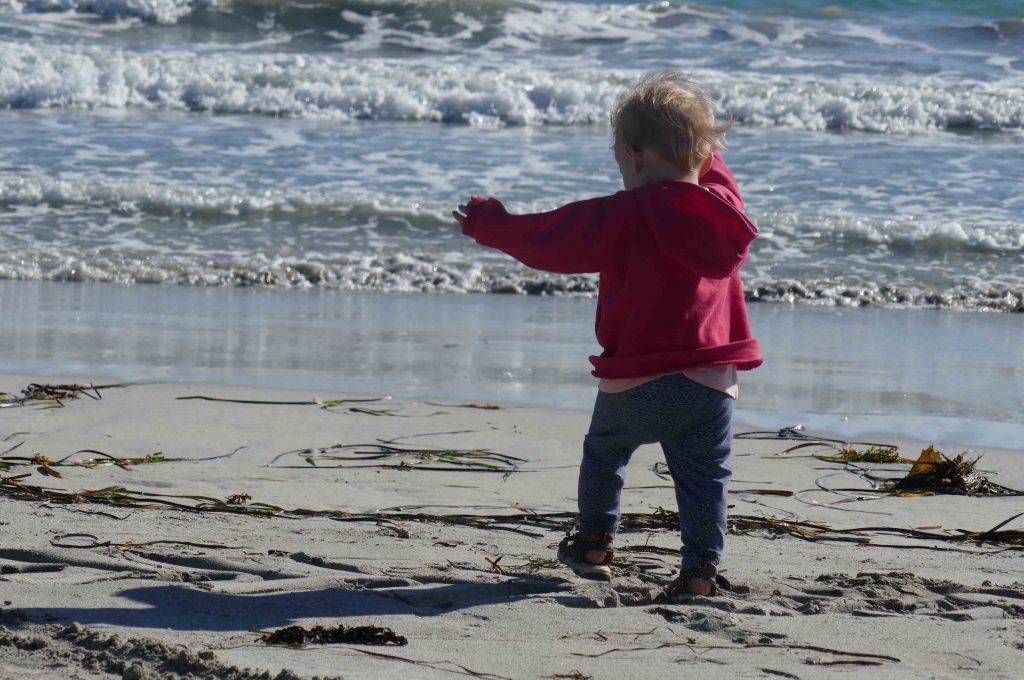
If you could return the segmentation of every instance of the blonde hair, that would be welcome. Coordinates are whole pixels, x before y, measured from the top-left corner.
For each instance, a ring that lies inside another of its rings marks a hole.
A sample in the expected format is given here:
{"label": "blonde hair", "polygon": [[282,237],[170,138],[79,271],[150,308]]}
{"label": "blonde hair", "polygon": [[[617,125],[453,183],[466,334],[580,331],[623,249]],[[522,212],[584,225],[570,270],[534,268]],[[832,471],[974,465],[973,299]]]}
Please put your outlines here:
{"label": "blonde hair", "polygon": [[731,128],[731,120],[720,126],[716,124],[715,113],[710,99],[688,76],[677,70],[664,70],[645,73],[632,90],[621,95],[611,114],[611,123],[613,130],[613,146],[622,142],[638,149],[651,148],[665,160],[677,165],[683,171],[694,170],[717,149],[725,148],[724,133]]}

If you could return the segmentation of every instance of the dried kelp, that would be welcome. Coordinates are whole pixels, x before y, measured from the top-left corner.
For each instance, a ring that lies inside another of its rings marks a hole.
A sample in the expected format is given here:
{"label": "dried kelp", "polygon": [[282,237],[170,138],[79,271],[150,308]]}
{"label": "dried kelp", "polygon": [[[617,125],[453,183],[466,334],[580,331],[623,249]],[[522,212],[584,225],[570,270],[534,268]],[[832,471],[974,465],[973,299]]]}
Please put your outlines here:
{"label": "dried kelp", "polygon": [[923,451],[906,476],[893,482],[887,484],[882,488],[897,495],[918,495],[951,494],[976,496],[981,495],[1023,495],[1021,492],[994,483],[976,469],[976,465],[981,456],[969,460],[964,452],[951,459],[931,446]]}
{"label": "dried kelp", "polygon": [[463,408],[483,410],[503,410],[504,407],[495,404],[487,403],[473,403],[475,402],[449,404],[436,402],[423,402],[426,404],[434,406],[439,406],[449,408]]}
{"label": "dried kelp", "polygon": [[775,431],[754,431],[734,434],[733,439],[772,440],[798,440],[804,443],[790,450],[794,450],[803,446],[822,445],[830,447],[837,450],[841,450],[856,446],[873,447],[880,449],[896,449],[894,445],[871,442],[851,442],[847,440],[810,435],[805,432],[803,425],[795,425]]}
{"label": "dried kelp", "polygon": [[[766,516],[730,515],[727,522],[729,534],[749,535],[755,532],[765,532],[772,536],[790,536],[811,541],[854,542],[866,545],[880,545],[871,542],[870,536],[874,534],[897,535],[913,539],[943,542],[988,544],[1004,546],[1009,549],[1024,550],[1024,529],[1002,529],[1008,524],[1021,517],[1024,513],[1019,513],[986,531],[974,531],[959,529],[947,533],[898,527],[872,526],[839,529],[820,522],[810,522]],[[679,528],[679,517],[676,511],[659,508],[651,513],[623,513],[620,526],[623,531],[673,530]],[[911,547],[907,546],[884,546],[889,547]]]}
{"label": "dried kelp", "polygon": [[784,450],[779,457],[794,457],[787,455],[795,451],[811,447],[822,447],[835,452],[830,454],[813,454],[808,457],[816,459],[837,462],[895,463],[912,463],[913,461],[902,457],[897,446],[891,445],[867,444],[865,449],[858,449],[855,444],[829,442],[825,441],[814,441],[799,444]]}
{"label": "dried kelp", "polygon": [[[102,399],[100,388],[92,384],[87,385],[75,384],[61,384],[53,385],[49,384],[31,383],[17,394],[0,392],[0,408],[23,406],[30,403],[38,402],[48,403],[50,408],[62,408],[64,401],[75,400],[83,396],[96,400]],[[101,386],[102,387],[115,387],[119,385]]]}
{"label": "dried kelp", "polygon": [[404,512],[350,513],[339,510],[314,510],[299,508],[289,510],[266,503],[252,502],[248,494],[233,494],[226,500],[200,495],[175,495],[136,491],[117,486],[75,492],[51,489],[25,483],[24,479],[31,475],[0,477],[0,496],[21,500],[40,500],[57,504],[91,503],[145,509],[172,509],[196,512],[217,512],[266,517],[296,518],[303,517],[324,517],[343,522],[370,522],[377,524],[397,521],[430,523],[469,526],[477,528],[491,528],[536,537],[541,535],[513,525],[533,525],[563,530],[573,519],[575,513],[518,514],[509,516],[453,514],[449,515]]}
{"label": "dried kelp", "polygon": [[248,494],[236,494],[225,500],[199,495],[170,495],[128,490],[123,487],[113,486],[95,490],[85,490],[76,492],[45,488],[21,482],[31,475],[25,474],[11,477],[0,477],[0,495],[23,500],[35,499],[60,504],[66,504],[83,502],[134,508],[170,508],[189,511],[226,512],[264,516],[270,516],[284,513],[284,508],[262,503],[250,503]]}
{"label": "dried kelp", "polygon": [[446,672],[467,675],[485,680],[511,680],[510,678],[490,673],[476,671],[456,662],[450,661],[440,661],[434,662],[412,659],[395,655],[361,649],[352,650],[365,655],[380,659],[397,661],[409,664]]}
{"label": "dried kelp", "polygon": [[293,625],[265,634],[259,639],[268,645],[277,644],[295,648],[302,647],[308,644],[360,644],[382,646],[390,645],[403,646],[408,644],[407,637],[396,634],[392,629],[370,625],[349,627],[342,625],[330,628],[317,625],[310,629],[297,625]]}
{"label": "dried kelp", "polygon": [[[39,465],[38,471],[42,474],[59,478],[64,476],[53,468],[60,467],[83,467],[92,468],[110,466],[116,466],[127,471],[132,471],[132,465],[139,465],[161,463],[166,461],[162,452],[157,452],[139,457],[116,457],[98,450],[86,449],[75,452],[57,460],[52,460],[43,454],[37,452],[30,456],[14,456],[6,455],[0,456],[0,464],[8,469],[20,465]],[[80,460],[72,460],[73,457],[81,454],[91,454],[97,457]]]}
{"label": "dried kelp", "polygon": [[[85,449],[74,452],[62,458],[54,460],[43,454],[37,452],[29,456],[17,456],[7,455],[25,443],[21,442],[0,455],[0,469],[8,470],[16,466],[38,465],[37,471],[41,474],[62,479],[63,475],[54,468],[61,467],[83,467],[90,468],[115,466],[127,471],[133,471],[132,465],[142,465],[179,462],[202,462],[230,457],[245,447],[239,447],[230,453],[200,458],[188,457],[167,458],[160,451],[142,456],[119,457],[94,449]],[[73,460],[76,455],[89,454],[91,458]]]}
{"label": "dried kelp", "polygon": [[[519,465],[528,461],[517,457],[482,449],[440,449],[420,447],[403,447],[385,443],[366,444],[335,444],[327,447],[295,450],[280,454],[271,461],[270,465],[281,467],[277,462],[286,456],[299,456],[308,466],[337,468],[342,467],[392,469],[409,471],[416,470],[486,472],[508,474],[518,471]],[[371,462],[383,460],[398,461],[385,463]],[[325,467],[324,462],[335,463]]]}
{"label": "dried kelp", "polygon": [[799,425],[775,431],[761,431],[737,434],[734,438],[792,440],[804,440],[784,450],[777,458],[795,458],[787,454],[803,449],[823,448],[833,453],[813,454],[807,457],[834,462],[853,463],[914,464],[907,476],[900,479],[881,478],[861,469],[856,471],[875,486],[875,490],[901,496],[948,494],[979,496],[986,495],[1011,496],[1024,494],[1023,492],[994,483],[975,468],[980,456],[970,460],[964,452],[951,459],[930,446],[922,451],[916,461],[902,457],[896,445],[867,442],[855,442],[807,435]]}
{"label": "dried kelp", "polygon": [[103,399],[101,390],[115,389],[148,384],[157,384],[158,381],[142,381],[96,385],[92,383],[86,384],[51,384],[31,383],[17,394],[9,393],[0,391],[0,409],[4,408],[17,407],[33,404],[46,404],[45,408],[64,408],[64,401],[71,401],[86,397],[93,400],[99,400]]}
{"label": "dried kelp", "polygon": [[324,400],[315,397],[311,400],[291,401],[222,398],[197,395],[176,397],[176,400],[196,400],[212,402],[229,403],[251,405],[272,405],[317,406],[324,408],[331,408],[347,403],[370,403],[384,401],[388,401],[392,398],[388,396],[376,398],[364,398]]}
{"label": "dried kelp", "polygon": [[[572,656],[591,658],[599,658],[614,653],[632,653],[670,648],[688,648],[692,650],[731,649],[752,649],[761,648],[806,650],[867,659],[882,660],[897,663],[902,662],[899,658],[882,655],[858,652],[851,652],[835,649],[805,644],[777,642],[753,643],[746,643],[737,645],[697,644],[695,638],[689,638],[685,641],[669,641],[653,646],[643,647],[613,648],[597,653],[571,652]],[[678,612],[660,607],[653,607],[649,612],[674,617],[678,616]]]}
{"label": "dried kelp", "polygon": [[[535,537],[544,535],[529,531],[528,527],[565,531],[575,521],[575,512],[519,513],[511,515],[445,514],[399,512],[353,513],[337,510],[286,509],[266,503],[252,502],[246,494],[235,494],[224,500],[206,496],[157,494],[116,487],[75,492],[44,488],[22,482],[28,475],[12,477],[0,477],[0,496],[19,500],[39,500],[57,504],[92,503],[124,507],[173,509],[195,512],[218,512],[280,518],[323,517],[338,521],[383,523],[408,522],[464,526],[513,532]],[[1024,514],[1019,513],[986,531],[958,530],[941,532],[898,527],[870,526],[841,529],[821,523],[761,516],[733,515],[728,518],[728,530],[735,534],[767,533],[772,536],[790,536],[811,541],[852,542],[868,546],[895,547],[871,542],[872,535],[896,535],[912,539],[939,542],[998,546],[1004,549],[1024,550],[1024,529],[1003,529]],[[660,508],[650,513],[623,513],[621,523],[622,531],[679,530],[678,512]]]}
{"label": "dried kelp", "polygon": [[[203,401],[249,405],[300,406],[316,406],[321,409],[333,412],[338,408],[346,404],[368,404],[378,402],[386,402],[391,400],[390,396],[370,398],[359,398],[324,400],[315,397],[311,400],[291,401],[244,399],[221,398],[198,395],[176,397],[177,400],[199,400]],[[409,417],[400,413],[401,409],[397,407],[372,408],[364,406],[350,406],[345,409],[346,413],[380,416]],[[447,414],[445,412],[436,412],[425,415],[430,416]]]}

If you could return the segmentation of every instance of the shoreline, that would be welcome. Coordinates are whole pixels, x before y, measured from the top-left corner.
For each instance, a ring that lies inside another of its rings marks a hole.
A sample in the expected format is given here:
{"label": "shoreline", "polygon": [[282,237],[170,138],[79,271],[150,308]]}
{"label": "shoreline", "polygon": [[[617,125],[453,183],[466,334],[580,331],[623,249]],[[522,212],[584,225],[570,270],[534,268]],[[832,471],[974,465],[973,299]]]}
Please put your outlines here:
{"label": "shoreline", "polygon": [[[838,463],[778,454],[795,442],[737,438],[726,554],[722,567],[733,588],[720,597],[670,605],[657,599],[678,568],[678,534],[657,510],[674,508],[674,495],[653,466],[661,457],[655,447],[642,447],[630,464],[614,579],[610,584],[583,581],[552,560],[574,509],[575,477],[587,413],[508,405],[395,399],[366,402],[356,395],[324,393],[318,405],[303,392],[162,383],[104,390],[102,397],[0,409],[0,450],[9,456],[45,455],[51,463],[9,460],[0,489],[0,582],[3,586],[0,656],[19,677],[45,677],[47,667],[78,678],[185,677],[189,672],[225,680],[271,677],[445,677],[469,671],[488,677],[602,677],[608,673],[650,677],[687,665],[713,678],[760,677],[771,671],[807,679],[853,665],[888,678],[955,677],[967,662],[990,678],[1013,678],[1024,653],[1024,575],[1014,543],[965,541],[960,530],[985,533],[1019,513],[1020,497],[882,497],[856,471],[898,477],[908,466]],[[301,651],[260,643],[258,633],[295,625],[383,626],[408,639],[408,646],[314,645]],[[999,484],[1024,490],[1018,453],[986,449],[981,467]],[[69,465],[104,458],[97,451],[133,462],[120,465]],[[901,440],[899,450],[914,458],[922,444]],[[257,404],[193,398],[310,403]],[[1019,516],[1001,529],[1020,532]]]}
{"label": "shoreline", "polygon": [[[118,286],[113,284],[47,284],[0,281],[0,308],[7,322],[0,329],[0,372],[79,376],[109,375],[116,380],[165,380],[318,392],[387,393],[407,399],[448,398],[590,410],[597,388],[586,357],[599,351],[593,337],[593,301],[550,297],[495,296]],[[760,369],[742,375],[736,422],[759,427],[802,425],[851,437],[884,436],[937,439],[979,446],[1018,447],[1024,436],[1024,347],[1016,342],[1016,317],[931,311],[828,308],[750,305],[751,319],[767,361]]]}

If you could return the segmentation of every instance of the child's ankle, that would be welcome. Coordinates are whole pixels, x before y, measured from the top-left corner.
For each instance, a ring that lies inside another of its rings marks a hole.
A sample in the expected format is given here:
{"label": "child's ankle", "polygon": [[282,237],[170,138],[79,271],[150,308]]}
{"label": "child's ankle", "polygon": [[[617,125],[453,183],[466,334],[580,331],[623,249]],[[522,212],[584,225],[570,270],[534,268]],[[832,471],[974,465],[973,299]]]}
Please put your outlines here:
{"label": "child's ankle", "polygon": [[601,550],[590,550],[585,552],[583,558],[587,563],[594,564],[600,564],[604,563],[607,557],[607,551]]}

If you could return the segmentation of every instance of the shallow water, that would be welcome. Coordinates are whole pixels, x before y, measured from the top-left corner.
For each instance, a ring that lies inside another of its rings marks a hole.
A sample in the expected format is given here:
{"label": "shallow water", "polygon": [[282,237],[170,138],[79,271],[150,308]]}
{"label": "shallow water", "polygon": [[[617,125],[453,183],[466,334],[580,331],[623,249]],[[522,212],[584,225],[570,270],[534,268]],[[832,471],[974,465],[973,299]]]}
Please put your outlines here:
{"label": "shallow water", "polygon": [[[0,282],[0,372],[128,380],[164,380],[294,388],[313,394],[332,392],[459,400],[490,400],[589,410],[596,388],[586,357],[597,350],[593,337],[593,300],[488,294],[466,296],[336,291],[308,291]],[[773,429],[796,424],[849,436],[894,435],[924,440],[1019,449],[1024,433],[1024,358],[1015,315],[872,309],[835,309],[768,305],[752,307],[752,322],[767,362],[757,371],[742,374],[737,419],[742,424]],[[23,386],[4,385],[6,392]]]}

